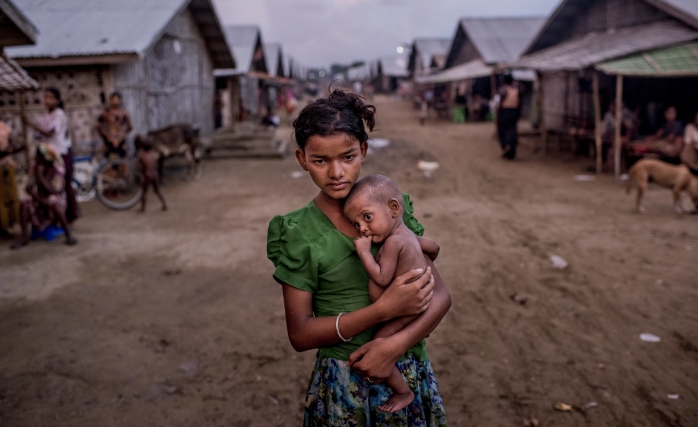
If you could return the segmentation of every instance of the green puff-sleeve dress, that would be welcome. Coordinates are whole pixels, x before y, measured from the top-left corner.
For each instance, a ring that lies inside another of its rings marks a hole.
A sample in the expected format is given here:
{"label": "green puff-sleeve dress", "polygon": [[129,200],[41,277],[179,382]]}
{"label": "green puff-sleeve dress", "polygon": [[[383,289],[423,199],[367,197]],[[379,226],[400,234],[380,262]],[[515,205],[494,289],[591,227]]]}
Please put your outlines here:
{"label": "green puff-sleeve dress", "polygon": [[[379,412],[376,407],[388,399],[391,392],[385,384],[369,384],[347,367],[346,361],[352,352],[371,340],[374,330],[370,329],[357,335],[348,343],[343,342],[318,349],[316,365],[312,375],[306,399],[305,426],[441,426],[446,424],[442,401],[423,341],[415,346],[398,362],[398,367],[416,396],[411,405],[395,414]],[[368,292],[368,277],[354,248],[352,239],[341,233],[312,201],[305,206],[286,215],[273,218],[268,228],[267,253],[276,268],[273,277],[278,281],[313,294],[313,311],[316,317],[336,316],[341,312],[351,312],[371,304]],[[413,207],[409,196],[403,195],[405,203],[404,223],[420,237],[425,229],[413,216]]]}

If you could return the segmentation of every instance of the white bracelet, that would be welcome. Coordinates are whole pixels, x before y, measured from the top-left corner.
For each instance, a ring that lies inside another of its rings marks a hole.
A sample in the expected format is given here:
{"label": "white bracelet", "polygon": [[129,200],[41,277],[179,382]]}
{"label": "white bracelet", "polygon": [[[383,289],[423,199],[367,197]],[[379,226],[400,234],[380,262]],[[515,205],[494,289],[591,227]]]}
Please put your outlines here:
{"label": "white bracelet", "polygon": [[351,337],[347,339],[342,336],[339,329],[339,322],[340,318],[344,313],[342,312],[340,313],[339,313],[336,319],[335,325],[337,334],[340,339],[345,342],[349,342],[354,338],[352,337]]}

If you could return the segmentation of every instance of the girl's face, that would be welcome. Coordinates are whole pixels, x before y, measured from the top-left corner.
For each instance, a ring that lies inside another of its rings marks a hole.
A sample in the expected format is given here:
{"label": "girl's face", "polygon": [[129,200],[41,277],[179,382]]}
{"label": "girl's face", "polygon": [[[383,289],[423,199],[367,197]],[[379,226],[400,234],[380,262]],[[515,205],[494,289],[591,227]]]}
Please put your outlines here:
{"label": "girl's face", "polygon": [[361,143],[345,134],[338,135],[326,136],[313,135],[308,140],[304,150],[297,149],[296,156],[299,163],[304,170],[308,171],[313,181],[323,193],[334,199],[345,199],[358,179],[361,166],[365,160],[367,148],[367,142]]}
{"label": "girl's face", "polygon": [[53,93],[49,91],[45,91],[44,94],[44,103],[46,107],[50,110],[54,109],[58,106],[59,102],[58,100]]}

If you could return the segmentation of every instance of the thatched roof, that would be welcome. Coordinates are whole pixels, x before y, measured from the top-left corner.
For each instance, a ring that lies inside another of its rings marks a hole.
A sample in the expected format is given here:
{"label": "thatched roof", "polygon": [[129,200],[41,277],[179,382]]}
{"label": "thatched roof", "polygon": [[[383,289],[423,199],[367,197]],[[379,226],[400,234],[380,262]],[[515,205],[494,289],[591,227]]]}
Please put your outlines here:
{"label": "thatched roof", "polygon": [[576,70],[586,68],[600,62],[629,55],[640,51],[669,46],[698,39],[698,32],[674,20],[666,20],[644,25],[612,31],[593,32],[572,40],[558,44],[525,57],[508,65],[512,67],[525,68],[546,71]]}

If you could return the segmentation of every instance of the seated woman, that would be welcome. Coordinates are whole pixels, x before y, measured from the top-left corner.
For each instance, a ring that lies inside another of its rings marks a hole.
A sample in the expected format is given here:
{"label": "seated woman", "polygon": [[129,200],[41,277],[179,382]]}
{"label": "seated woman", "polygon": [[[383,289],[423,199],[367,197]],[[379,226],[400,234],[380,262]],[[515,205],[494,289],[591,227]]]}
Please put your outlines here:
{"label": "seated woman", "polygon": [[687,125],[684,134],[684,145],[681,151],[680,158],[682,163],[689,167],[689,168],[694,175],[698,176],[698,111],[694,116],[693,122]]}
{"label": "seated woman", "polygon": [[22,234],[19,240],[12,245],[10,249],[17,249],[27,245],[30,240],[30,233],[32,228],[43,231],[51,224],[58,223],[64,229],[66,238],[65,243],[72,246],[78,242],[72,235],[65,213],[67,204],[67,197],[64,189],[65,183],[65,170],[61,156],[50,145],[41,143],[37,148],[34,164],[31,169],[31,177],[34,181],[28,185],[26,189],[28,196],[20,202],[20,219]]}
{"label": "seated woman", "polygon": [[675,164],[679,163],[679,158],[683,145],[683,126],[677,119],[677,111],[675,107],[669,106],[665,112],[666,123],[657,133],[648,137],[645,141],[632,143],[631,148],[635,155],[643,156],[650,154],[654,154],[658,156],[663,160]]}

